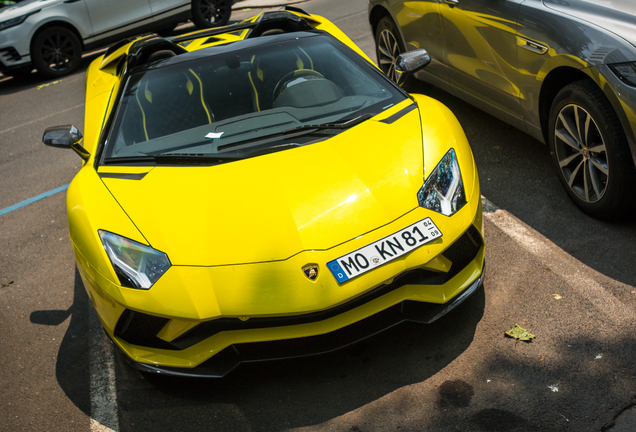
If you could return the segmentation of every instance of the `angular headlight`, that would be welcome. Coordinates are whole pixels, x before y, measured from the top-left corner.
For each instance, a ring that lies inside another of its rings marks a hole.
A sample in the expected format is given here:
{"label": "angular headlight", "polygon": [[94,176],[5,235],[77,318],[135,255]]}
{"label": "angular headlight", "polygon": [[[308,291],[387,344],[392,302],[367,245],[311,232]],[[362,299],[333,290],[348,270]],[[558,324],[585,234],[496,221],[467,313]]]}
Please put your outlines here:
{"label": "angular headlight", "polygon": [[122,286],[131,288],[148,289],[170,268],[171,264],[166,254],[152,248],[129,239],[103,230],[98,231],[104,247]]}
{"label": "angular headlight", "polygon": [[16,26],[22,23],[30,16],[41,11],[42,10],[36,10],[24,15],[11,19],[6,21],[0,22],[0,31]]}
{"label": "angular headlight", "polygon": [[467,203],[462,179],[455,151],[452,147],[441,160],[437,166],[430,175],[418,193],[418,201],[420,206],[440,213],[449,216],[460,210]]}
{"label": "angular headlight", "polygon": [[623,82],[628,85],[636,87],[636,62],[626,63],[607,65],[617,77]]}

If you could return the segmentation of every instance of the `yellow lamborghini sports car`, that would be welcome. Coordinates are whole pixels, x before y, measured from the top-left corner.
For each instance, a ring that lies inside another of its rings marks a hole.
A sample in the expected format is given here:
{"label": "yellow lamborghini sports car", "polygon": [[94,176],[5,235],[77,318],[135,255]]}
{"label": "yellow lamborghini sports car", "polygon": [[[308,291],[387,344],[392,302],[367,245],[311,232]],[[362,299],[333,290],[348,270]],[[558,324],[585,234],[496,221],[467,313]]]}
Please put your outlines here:
{"label": "yellow lamborghini sports car", "polygon": [[[170,39],[148,36],[118,43],[91,64],[86,74],[86,118],[84,136],[73,125],[48,128],[42,140],[49,145],[72,148],[86,161],[68,189],[67,207],[70,236],[78,268],[90,300],[109,337],[134,367],[153,374],[221,377],[241,363],[323,353],[358,341],[404,320],[429,323],[444,315],[482,286],[484,263],[483,225],[478,177],[470,146],[455,116],[444,106],[429,97],[408,94],[389,80],[354,43],[328,20],[289,7],[223,28],[205,30]],[[405,74],[424,65],[425,51],[401,56],[397,68]]]}

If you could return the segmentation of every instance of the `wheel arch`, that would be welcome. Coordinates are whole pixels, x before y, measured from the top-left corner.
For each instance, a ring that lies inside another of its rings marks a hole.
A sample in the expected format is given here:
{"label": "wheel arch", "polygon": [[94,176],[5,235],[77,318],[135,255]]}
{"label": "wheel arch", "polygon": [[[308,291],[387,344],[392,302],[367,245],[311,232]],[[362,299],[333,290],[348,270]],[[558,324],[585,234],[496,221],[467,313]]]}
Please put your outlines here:
{"label": "wheel arch", "polygon": [[574,82],[586,79],[594,82],[605,95],[608,99],[614,111],[617,115],[627,139],[634,162],[636,167],[636,140],[629,121],[622,107],[620,100],[606,80],[599,72],[596,68],[577,69],[569,66],[562,66],[554,69],[548,73],[542,84],[539,97],[539,112],[541,128],[545,144],[549,142],[549,117],[552,104],[559,91],[564,87]]}
{"label": "wheel arch", "polygon": [[548,73],[542,83],[539,98],[539,112],[541,128],[545,143],[549,143],[549,119],[551,107],[554,100],[561,89],[572,83],[583,79],[590,78],[587,74],[578,69],[567,66],[562,66],[554,69]]}
{"label": "wheel arch", "polygon": [[368,19],[369,17],[369,22],[371,26],[373,34],[374,34],[381,19],[386,16],[393,18],[388,10],[382,5],[377,5],[373,6],[369,12]]}
{"label": "wheel arch", "polygon": [[52,21],[48,21],[44,23],[34,31],[29,44],[30,54],[32,53],[33,49],[33,44],[38,35],[49,28],[54,27],[62,27],[67,29],[74,33],[77,37],[81,45],[83,52],[85,48],[85,45],[82,37],[80,33],[76,27],[70,23],[66,21],[62,20],[56,20]]}
{"label": "wheel arch", "polygon": [[380,21],[385,17],[389,17],[393,22],[396,28],[399,33],[399,36],[404,47],[407,47],[402,30],[396,18],[391,12],[389,8],[382,4],[377,4],[371,8],[369,12],[369,22],[371,26],[373,37],[375,41],[375,33]]}

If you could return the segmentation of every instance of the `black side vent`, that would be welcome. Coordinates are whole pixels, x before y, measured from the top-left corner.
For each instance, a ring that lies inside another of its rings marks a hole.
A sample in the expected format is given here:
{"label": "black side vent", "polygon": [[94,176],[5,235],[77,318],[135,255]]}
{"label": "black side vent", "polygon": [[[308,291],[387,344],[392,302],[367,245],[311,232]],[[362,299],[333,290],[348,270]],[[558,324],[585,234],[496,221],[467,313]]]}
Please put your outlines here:
{"label": "black side vent", "polygon": [[454,243],[445,251],[441,254],[453,263],[446,279],[449,280],[466,267],[470,262],[474,260],[482,245],[481,237],[477,229],[472,224],[469,229]]}
{"label": "black side vent", "polygon": [[126,309],[120,317],[115,328],[115,336],[130,344],[153,348],[173,350],[178,349],[169,343],[160,339],[156,336],[163,328],[169,320],[168,318],[163,318],[145,314]]}

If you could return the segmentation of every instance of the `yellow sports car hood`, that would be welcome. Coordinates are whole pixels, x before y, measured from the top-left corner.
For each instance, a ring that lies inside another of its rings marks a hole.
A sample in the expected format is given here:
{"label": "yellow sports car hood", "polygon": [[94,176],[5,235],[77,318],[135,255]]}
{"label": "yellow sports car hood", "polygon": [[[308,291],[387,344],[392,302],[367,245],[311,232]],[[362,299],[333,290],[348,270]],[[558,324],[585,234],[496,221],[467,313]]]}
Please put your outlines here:
{"label": "yellow sports car hood", "polygon": [[[284,260],[304,250],[322,250],[330,248],[389,223],[418,206],[417,193],[423,182],[422,130],[418,110],[414,110],[391,124],[369,120],[330,139],[293,149],[214,166],[154,167],[140,180],[117,178],[103,178],[104,183],[153,248],[167,253],[173,265],[211,266]],[[109,167],[100,167],[100,173],[107,172]]]}

